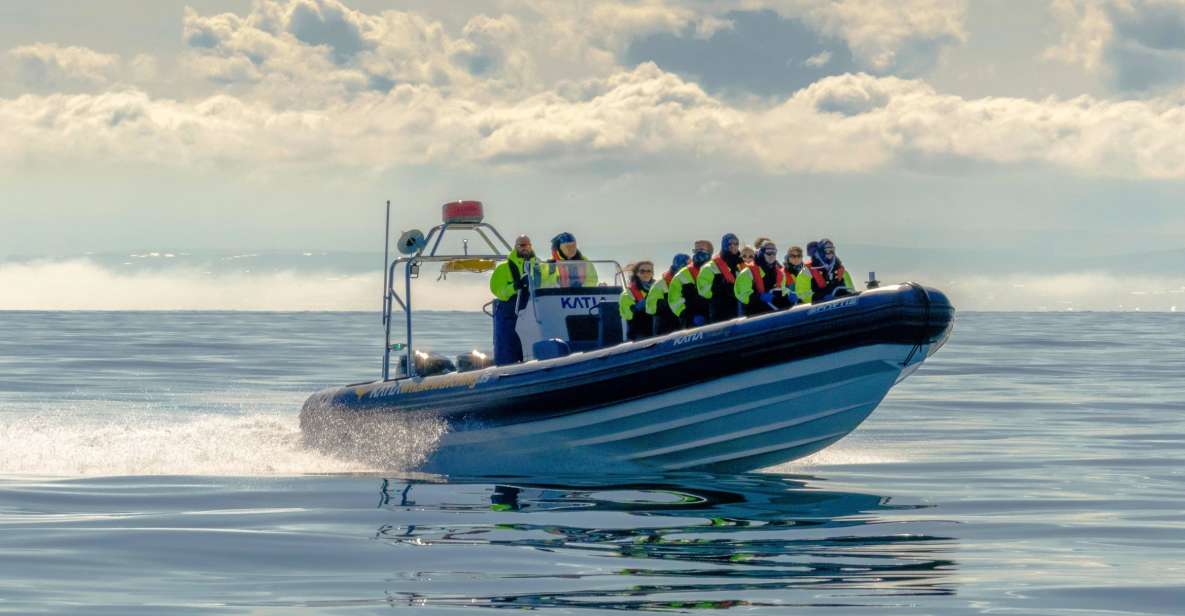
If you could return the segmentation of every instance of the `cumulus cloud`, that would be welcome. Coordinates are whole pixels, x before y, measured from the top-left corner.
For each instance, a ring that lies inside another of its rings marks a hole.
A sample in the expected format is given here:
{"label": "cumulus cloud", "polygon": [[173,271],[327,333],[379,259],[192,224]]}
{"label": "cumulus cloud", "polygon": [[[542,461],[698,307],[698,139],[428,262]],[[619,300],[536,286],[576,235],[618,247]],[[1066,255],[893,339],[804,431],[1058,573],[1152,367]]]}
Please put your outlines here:
{"label": "cumulus cloud", "polygon": [[138,91],[0,99],[0,119],[12,137],[0,144],[0,160],[55,163],[70,159],[155,161],[184,165],[225,165],[229,167],[346,166],[381,170],[407,164],[579,165],[604,159],[645,165],[654,161],[728,169],[763,169],[770,172],[863,172],[895,165],[926,165],[928,161],[956,159],[1001,164],[1045,164],[1086,174],[1121,177],[1185,178],[1185,97],[1179,95],[1139,100],[982,98],[968,99],[940,93],[923,81],[860,74],[828,77],[767,108],[746,108],[730,105],[705,93],[699,86],[648,64],[609,77],[576,82],[519,100],[467,99],[427,85],[400,85],[385,93],[372,93],[308,110],[288,110],[263,102],[220,95],[195,102],[156,99]]}
{"label": "cumulus cloud", "polygon": [[1046,50],[1044,58],[1080,65],[1090,71],[1100,72],[1117,90],[1136,91],[1178,86],[1185,81],[1185,0],[1054,0],[1050,9],[1063,27],[1062,37],[1058,44]]}
{"label": "cumulus cloud", "polygon": [[4,56],[5,63],[15,79],[29,89],[35,91],[86,90],[105,85],[116,79],[120,68],[120,59],[118,55],[101,53],[88,48],[75,46],[61,46],[45,42],[9,49]]}
{"label": "cumulus cloud", "polygon": [[819,29],[824,34],[843,39],[866,68],[874,72],[903,71],[914,74],[932,64],[942,47],[966,40],[966,2],[962,0],[904,0],[888,3],[877,0],[741,0],[719,3],[726,7],[739,7],[748,10],[771,9],[786,18],[803,20]]}

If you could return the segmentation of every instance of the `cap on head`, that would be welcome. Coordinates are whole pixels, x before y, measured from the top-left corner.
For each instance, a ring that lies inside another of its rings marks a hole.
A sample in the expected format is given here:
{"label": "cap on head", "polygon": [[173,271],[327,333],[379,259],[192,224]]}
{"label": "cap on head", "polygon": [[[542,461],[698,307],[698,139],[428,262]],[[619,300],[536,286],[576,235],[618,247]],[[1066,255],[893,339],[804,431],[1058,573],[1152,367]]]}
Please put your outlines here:
{"label": "cap on head", "polygon": [[672,269],[676,271],[688,265],[691,259],[690,255],[683,253],[678,253],[673,257],[672,264]]}
{"label": "cap on head", "polygon": [[721,243],[721,251],[728,251],[729,249],[730,242],[736,242],[739,249],[739,239],[735,234],[731,233],[727,233],[722,236]]}

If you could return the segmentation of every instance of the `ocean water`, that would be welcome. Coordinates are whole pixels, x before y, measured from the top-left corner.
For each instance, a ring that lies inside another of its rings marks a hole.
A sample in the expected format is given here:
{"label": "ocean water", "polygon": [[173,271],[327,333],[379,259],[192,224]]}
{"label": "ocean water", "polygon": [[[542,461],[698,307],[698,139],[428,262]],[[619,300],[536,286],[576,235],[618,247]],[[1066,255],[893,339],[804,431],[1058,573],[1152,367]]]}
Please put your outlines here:
{"label": "ocean water", "polygon": [[[374,313],[92,312],[0,312],[0,613],[172,614],[177,613],[479,613],[482,608],[577,614],[630,610],[674,613],[801,614],[1185,614],[1185,313],[960,314],[952,340],[846,440],[808,459],[746,475],[670,474],[619,476],[606,473],[455,477],[422,474],[405,464],[432,447],[435,432],[412,426],[390,436],[393,455],[383,461],[311,451],[302,445],[296,416],[306,395],[322,387],[373,378],[379,369],[379,319]],[[436,312],[418,318],[419,339],[449,354],[488,346],[484,316]]]}

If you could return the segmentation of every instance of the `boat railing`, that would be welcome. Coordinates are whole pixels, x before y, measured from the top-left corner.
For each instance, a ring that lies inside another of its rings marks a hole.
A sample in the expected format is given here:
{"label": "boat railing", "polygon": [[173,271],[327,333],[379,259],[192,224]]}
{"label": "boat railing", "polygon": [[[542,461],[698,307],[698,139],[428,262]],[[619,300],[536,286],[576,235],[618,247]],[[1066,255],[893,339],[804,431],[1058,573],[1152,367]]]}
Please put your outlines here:
{"label": "boat railing", "polygon": [[[419,278],[422,264],[439,263],[445,269],[451,264],[459,265],[453,271],[482,272],[493,268],[496,263],[506,259],[513,248],[494,226],[484,222],[446,222],[430,229],[426,235],[414,230],[403,234],[398,247],[404,255],[390,262],[385,250],[385,271],[382,321],[385,333],[382,366],[382,380],[390,380],[391,350],[399,350],[407,355],[407,377],[415,377],[415,362],[413,356],[412,280]],[[468,238],[463,241],[463,250],[460,254],[440,252],[442,241],[450,231],[462,231],[474,233],[485,246],[477,251],[470,251]],[[406,341],[400,344],[392,345],[392,314],[397,306],[405,313]],[[402,296],[396,288],[397,274],[404,280]],[[387,236],[389,237],[389,213]]]}

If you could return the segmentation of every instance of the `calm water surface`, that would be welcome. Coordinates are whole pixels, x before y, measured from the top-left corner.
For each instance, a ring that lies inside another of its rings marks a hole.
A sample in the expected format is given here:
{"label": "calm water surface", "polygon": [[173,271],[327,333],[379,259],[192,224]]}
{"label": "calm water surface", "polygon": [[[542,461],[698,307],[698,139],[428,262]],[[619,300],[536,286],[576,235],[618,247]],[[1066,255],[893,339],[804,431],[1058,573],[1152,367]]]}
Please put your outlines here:
{"label": "calm water surface", "polygon": [[[0,612],[101,614],[351,612],[473,613],[483,608],[531,609],[550,614],[587,614],[602,611],[859,614],[1185,614],[1185,314],[963,314],[950,344],[890,396],[856,433],[813,458],[754,474],[617,476],[593,469],[581,477],[548,474],[546,462],[517,476],[449,477],[419,474],[396,459],[384,468],[303,448],[296,419],[302,400],[316,388],[371,378],[378,372],[379,324],[375,314],[147,313],[0,313]],[[488,347],[486,323],[480,315],[438,312],[418,321],[420,339],[448,353]],[[391,437],[396,451],[430,449],[433,439],[410,428]]]}

